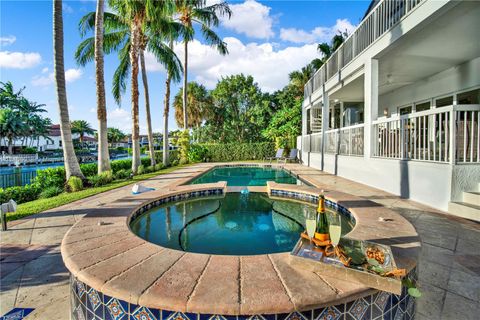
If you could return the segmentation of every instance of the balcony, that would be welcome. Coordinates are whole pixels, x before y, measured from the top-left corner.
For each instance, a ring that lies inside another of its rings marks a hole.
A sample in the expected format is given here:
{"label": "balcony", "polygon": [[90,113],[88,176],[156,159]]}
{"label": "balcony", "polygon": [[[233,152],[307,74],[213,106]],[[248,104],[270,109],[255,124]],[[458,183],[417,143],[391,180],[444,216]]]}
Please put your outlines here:
{"label": "balcony", "polygon": [[304,98],[307,99],[312,93],[321,88],[321,86],[336,75],[342,69],[374,43],[378,39],[388,31],[390,30],[408,14],[417,7],[422,0],[382,0],[362,21],[357,28],[331,56],[306,84],[304,88]]}

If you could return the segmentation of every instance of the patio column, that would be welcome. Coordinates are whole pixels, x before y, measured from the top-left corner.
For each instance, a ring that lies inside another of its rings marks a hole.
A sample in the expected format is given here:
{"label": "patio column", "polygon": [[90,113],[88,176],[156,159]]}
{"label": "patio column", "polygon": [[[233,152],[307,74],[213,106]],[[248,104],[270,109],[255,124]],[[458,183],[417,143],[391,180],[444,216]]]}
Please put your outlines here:
{"label": "patio column", "polygon": [[322,139],[321,158],[321,169],[323,172],[324,168],[324,158],[326,139],[326,131],[329,130],[329,96],[327,92],[325,90],[325,85],[322,86],[323,93],[322,97],[323,101],[322,110],[322,125],[321,129],[322,135],[321,141]]}
{"label": "patio column", "polygon": [[374,139],[372,122],[378,119],[378,60],[374,59],[369,59],[365,62],[364,69],[364,103],[365,107],[364,112],[364,157],[369,158],[373,155]]}

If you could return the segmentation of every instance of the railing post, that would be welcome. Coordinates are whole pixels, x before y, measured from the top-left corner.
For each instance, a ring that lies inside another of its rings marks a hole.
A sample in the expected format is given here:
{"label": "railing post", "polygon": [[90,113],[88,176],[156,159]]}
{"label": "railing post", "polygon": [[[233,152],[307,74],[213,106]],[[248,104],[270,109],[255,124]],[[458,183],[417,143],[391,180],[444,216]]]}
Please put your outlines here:
{"label": "railing post", "polygon": [[454,165],[456,162],[456,113],[455,106],[450,107],[452,108],[450,112],[450,122],[449,126],[450,132],[450,139],[449,143],[450,145],[449,156],[449,160],[450,164]]}

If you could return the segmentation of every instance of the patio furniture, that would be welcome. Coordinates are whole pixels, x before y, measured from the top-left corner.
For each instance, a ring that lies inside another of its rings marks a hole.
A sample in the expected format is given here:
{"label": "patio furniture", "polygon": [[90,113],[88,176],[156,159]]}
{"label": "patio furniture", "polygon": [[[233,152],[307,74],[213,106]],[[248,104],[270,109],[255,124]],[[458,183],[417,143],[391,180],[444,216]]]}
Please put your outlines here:
{"label": "patio furniture", "polygon": [[270,164],[273,160],[277,160],[277,162],[283,158],[283,154],[284,150],[283,148],[279,149],[278,149],[275,156],[273,157],[272,157],[267,158],[265,159],[270,161]]}
{"label": "patio furniture", "polygon": [[298,149],[291,149],[290,152],[289,156],[287,157],[282,158],[281,160],[282,160],[286,163],[288,161],[296,161],[297,159],[298,153]]}

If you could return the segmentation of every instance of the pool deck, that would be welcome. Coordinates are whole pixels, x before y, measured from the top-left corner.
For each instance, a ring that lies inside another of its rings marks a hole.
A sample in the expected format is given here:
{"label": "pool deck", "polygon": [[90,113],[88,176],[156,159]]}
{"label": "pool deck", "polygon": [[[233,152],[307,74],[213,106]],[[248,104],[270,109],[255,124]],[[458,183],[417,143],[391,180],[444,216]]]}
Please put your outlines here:
{"label": "pool deck", "polygon": [[[75,226],[87,228],[108,227],[114,229],[115,224],[122,225],[132,208],[147,198],[166,192],[188,178],[198,174],[209,168],[212,164],[199,164],[148,180],[144,184],[158,190],[132,197],[128,186],[76,202],[11,224],[11,230],[1,233],[1,315],[9,311],[13,306],[36,307],[31,319],[68,319],[69,308],[68,295],[68,275],[59,253],[59,244],[64,235],[76,221],[81,221]],[[370,203],[375,210],[388,208],[398,213],[414,224],[422,240],[422,249],[419,274],[421,287],[424,297],[417,302],[417,318],[439,319],[441,314],[447,319],[460,317],[473,319],[479,308],[480,259],[478,255],[480,244],[480,229],[477,223],[446,216],[433,209],[351,181],[298,165],[286,165],[289,170],[308,176],[310,182],[328,191],[340,190],[356,197],[358,210],[368,208],[360,204]],[[135,257],[143,257],[142,261],[150,261],[157,268],[163,268],[164,272],[158,271],[143,294],[144,304],[149,303],[147,297],[160,288],[165,288],[162,283],[175,283],[178,274],[183,275],[184,283],[168,296],[185,307],[200,310],[207,302],[223,300],[220,307],[249,313],[265,304],[258,289],[271,290],[270,284],[279,295],[276,300],[286,307],[308,305],[308,301],[296,301],[302,290],[307,290],[304,285],[285,284],[290,274],[305,273],[297,270],[288,270],[289,265],[274,255],[243,257],[226,261],[225,257],[179,253],[173,250],[169,255],[170,266],[153,263],[157,259],[164,261],[165,252],[154,251],[159,248],[138,239],[134,243],[101,236],[89,246],[101,247],[101,238],[110,239],[105,245],[115,247],[110,258],[124,261],[114,270],[104,267],[103,278],[97,281],[108,283],[119,281],[115,274],[131,269],[135,259],[121,259],[124,249],[135,248]],[[83,253],[93,265],[80,267],[79,273],[92,268],[102,269],[102,265],[94,253],[104,251],[99,249],[90,249],[86,240]],[[336,299],[363,291],[365,287],[355,288],[350,283],[343,287],[339,283],[334,285],[338,292],[331,293],[331,298]],[[219,277],[225,280],[226,291],[214,290],[207,284],[218,281]],[[185,270],[183,262],[192,262],[204,267]],[[258,268],[264,268],[274,279],[259,277]],[[329,293],[328,284],[317,276],[317,284]],[[115,223],[111,225],[97,226],[98,219]],[[216,269],[220,264],[226,273],[208,272]],[[308,288],[310,297],[318,289]],[[71,255],[79,257],[82,253],[78,252]],[[243,296],[254,300],[241,300]],[[88,212],[88,218],[81,219]],[[164,296],[170,293],[161,292]]]}

